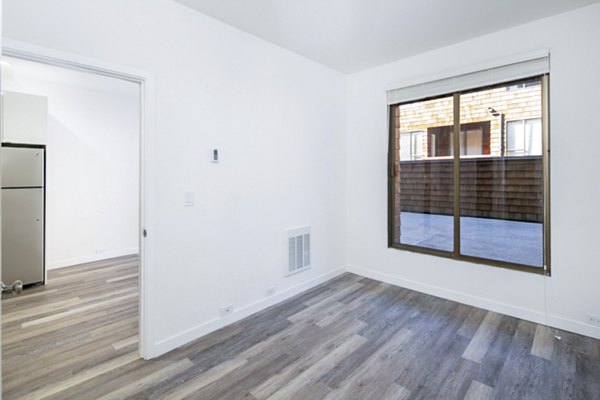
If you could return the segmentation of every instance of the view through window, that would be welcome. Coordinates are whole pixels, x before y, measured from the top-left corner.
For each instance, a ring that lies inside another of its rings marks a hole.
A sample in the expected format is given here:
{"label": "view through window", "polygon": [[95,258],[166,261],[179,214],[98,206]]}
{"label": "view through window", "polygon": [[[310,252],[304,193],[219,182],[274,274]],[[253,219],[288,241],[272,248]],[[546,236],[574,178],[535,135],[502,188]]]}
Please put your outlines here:
{"label": "view through window", "polygon": [[[480,260],[501,265],[540,269],[545,263],[545,174],[543,148],[543,77],[531,79],[424,100],[391,106],[391,142],[393,158],[390,186],[390,242],[392,246],[413,249],[465,259]],[[454,131],[460,132],[459,139],[454,141]],[[459,149],[459,157],[454,157],[455,149]]]}

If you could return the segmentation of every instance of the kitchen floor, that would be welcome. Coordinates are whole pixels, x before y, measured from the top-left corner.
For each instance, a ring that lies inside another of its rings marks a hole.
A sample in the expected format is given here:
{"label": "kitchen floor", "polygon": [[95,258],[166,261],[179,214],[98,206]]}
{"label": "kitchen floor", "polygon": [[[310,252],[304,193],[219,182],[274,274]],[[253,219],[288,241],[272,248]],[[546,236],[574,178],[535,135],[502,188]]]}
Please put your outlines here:
{"label": "kitchen floor", "polygon": [[137,361],[138,303],[138,260],[136,255],[48,271],[48,285],[25,289],[21,296],[7,295],[2,301],[2,386],[4,399],[40,399],[49,397],[67,399],[61,392],[107,370],[108,366],[116,367],[118,363]]}

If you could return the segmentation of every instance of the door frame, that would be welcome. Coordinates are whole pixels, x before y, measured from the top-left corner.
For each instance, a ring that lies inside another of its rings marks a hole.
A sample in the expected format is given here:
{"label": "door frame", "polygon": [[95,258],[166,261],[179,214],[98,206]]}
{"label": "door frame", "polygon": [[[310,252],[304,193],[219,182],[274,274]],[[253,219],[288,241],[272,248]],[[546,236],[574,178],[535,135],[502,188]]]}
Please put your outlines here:
{"label": "door frame", "polygon": [[71,53],[60,51],[2,37],[2,55],[83,72],[91,73],[124,80],[138,84],[140,88],[140,104],[139,161],[139,320],[139,345],[138,350],[141,357],[147,360],[157,355],[152,326],[152,313],[153,305],[150,293],[153,255],[152,235],[147,234],[153,226],[151,216],[152,202],[150,194],[152,172],[151,168],[152,140],[154,136],[155,122],[155,82],[153,74],[128,67],[109,63]]}

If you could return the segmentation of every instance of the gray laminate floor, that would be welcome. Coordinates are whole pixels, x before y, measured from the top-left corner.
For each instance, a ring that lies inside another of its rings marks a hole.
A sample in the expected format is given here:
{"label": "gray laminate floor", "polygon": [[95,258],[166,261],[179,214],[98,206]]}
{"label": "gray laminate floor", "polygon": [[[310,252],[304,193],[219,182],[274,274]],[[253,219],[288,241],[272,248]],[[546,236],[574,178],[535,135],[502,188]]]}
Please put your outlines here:
{"label": "gray laminate floor", "polygon": [[137,264],[134,257],[52,271],[48,286],[28,291],[23,297],[3,299],[3,388],[6,399],[385,399],[600,399],[600,341],[347,274],[154,360],[144,361],[137,358]]}

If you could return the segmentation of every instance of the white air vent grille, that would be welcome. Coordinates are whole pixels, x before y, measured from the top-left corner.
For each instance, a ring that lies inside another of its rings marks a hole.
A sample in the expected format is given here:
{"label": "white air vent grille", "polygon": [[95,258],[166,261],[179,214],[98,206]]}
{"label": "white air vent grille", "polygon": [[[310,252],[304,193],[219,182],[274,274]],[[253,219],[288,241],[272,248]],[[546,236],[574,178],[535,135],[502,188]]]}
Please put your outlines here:
{"label": "white air vent grille", "polygon": [[309,226],[304,228],[295,229],[287,231],[287,252],[288,266],[287,271],[288,275],[301,271],[310,267],[311,258],[310,253],[310,230]]}

